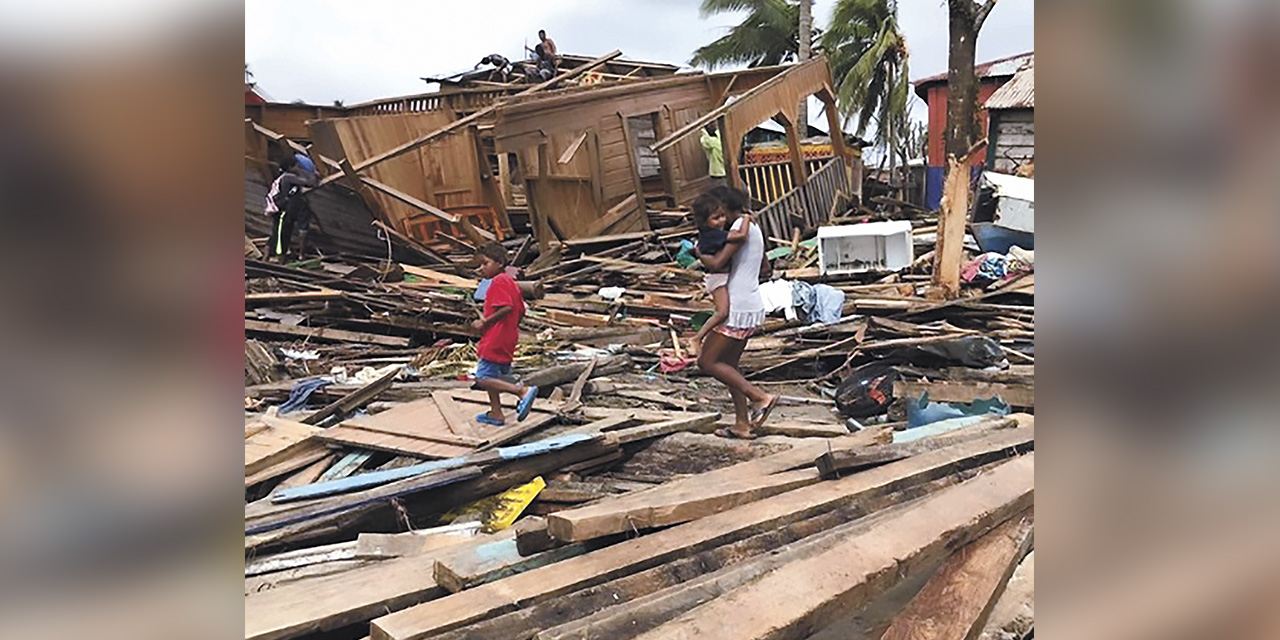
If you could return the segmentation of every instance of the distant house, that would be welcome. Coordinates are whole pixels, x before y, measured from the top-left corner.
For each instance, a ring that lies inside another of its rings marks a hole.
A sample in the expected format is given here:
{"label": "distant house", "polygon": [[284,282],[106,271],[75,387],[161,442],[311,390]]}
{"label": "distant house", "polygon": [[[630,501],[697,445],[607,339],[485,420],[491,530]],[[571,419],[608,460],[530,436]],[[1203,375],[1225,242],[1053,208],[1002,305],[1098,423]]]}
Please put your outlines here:
{"label": "distant house", "polygon": [[[948,92],[946,72],[915,81],[915,93],[927,102],[929,108],[928,127],[928,146],[926,154],[926,174],[925,207],[936,208],[940,200],[943,177],[945,172],[947,110]],[[978,102],[981,106],[1001,87],[1012,79],[1019,70],[1034,61],[1034,51],[986,62],[975,66],[975,71],[980,81]],[[979,131],[988,131],[987,113],[985,109],[979,111]],[[983,166],[987,165],[987,150],[976,155],[973,161],[975,165]]]}
{"label": "distant house", "polygon": [[997,90],[985,103],[989,121],[987,168],[995,172],[1009,174],[1028,173],[1032,168],[1035,154],[1034,137],[1034,68],[1033,62],[1018,72],[1012,79]]}

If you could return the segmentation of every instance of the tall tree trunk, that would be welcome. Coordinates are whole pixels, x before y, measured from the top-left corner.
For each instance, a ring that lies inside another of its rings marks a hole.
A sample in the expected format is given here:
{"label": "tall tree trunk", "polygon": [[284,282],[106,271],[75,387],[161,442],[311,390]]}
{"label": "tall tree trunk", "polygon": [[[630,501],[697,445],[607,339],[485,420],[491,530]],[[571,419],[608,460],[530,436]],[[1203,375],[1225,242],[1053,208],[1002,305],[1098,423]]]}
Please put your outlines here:
{"label": "tall tree trunk", "polygon": [[946,143],[948,172],[945,181],[935,250],[934,267],[930,297],[936,299],[954,299],[960,292],[959,274],[963,255],[964,230],[967,225],[969,202],[970,150],[978,139],[977,115],[979,82],[975,70],[976,41],[980,28],[997,0],[987,0],[980,5],[971,0],[948,0],[950,34],[948,76],[948,109]]}
{"label": "tall tree trunk", "polygon": [[949,18],[950,40],[949,44],[947,126],[946,152],[958,157],[963,156],[975,141],[977,128],[976,117],[979,84],[975,71],[976,44],[978,31],[975,22],[975,6],[972,0],[949,0]]}
{"label": "tall tree trunk", "polygon": [[[798,55],[800,63],[809,60],[812,56],[812,0],[799,0]],[[798,135],[802,138],[807,137],[808,123],[808,98],[807,96],[799,102],[797,114],[797,127]],[[836,131],[830,133],[836,136]]]}

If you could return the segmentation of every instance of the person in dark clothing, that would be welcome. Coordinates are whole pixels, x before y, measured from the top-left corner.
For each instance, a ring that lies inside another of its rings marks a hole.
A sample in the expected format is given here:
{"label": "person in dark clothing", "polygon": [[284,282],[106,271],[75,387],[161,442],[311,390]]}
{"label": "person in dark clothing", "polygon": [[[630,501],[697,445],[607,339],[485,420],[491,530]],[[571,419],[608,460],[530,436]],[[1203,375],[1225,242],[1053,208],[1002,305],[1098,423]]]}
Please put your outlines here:
{"label": "person in dark clothing", "polygon": [[512,70],[510,62],[506,57],[495,53],[482,58],[476,66],[477,69],[482,65],[489,64],[495,67],[490,73],[489,80],[495,80],[505,83],[509,81],[509,77]]}
{"label": "person in dark clothing", "polygon": [[317,185],[317,175],[309,171],[291,155],[285,158],[281,165],[282,173],[272,184],[267,194],[264,211],[272,223],[267,250],[267,258],[276,257],[282,261],[284,256],[289,253],[294,231],[299,230],[301,235],[299,253],[305,250],[306,233],[309,228],[311,212],[302,189]]}

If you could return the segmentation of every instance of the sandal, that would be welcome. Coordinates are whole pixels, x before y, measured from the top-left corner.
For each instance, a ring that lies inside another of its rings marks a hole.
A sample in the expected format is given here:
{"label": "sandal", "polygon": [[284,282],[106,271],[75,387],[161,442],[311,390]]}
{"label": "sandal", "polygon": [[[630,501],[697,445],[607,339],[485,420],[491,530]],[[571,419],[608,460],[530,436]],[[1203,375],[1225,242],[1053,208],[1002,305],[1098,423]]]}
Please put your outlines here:
{"label": "sandal", "polygon": [[482,424],[491,426],[500,427],[505,426],[505,422],[491,416],[488,412],[484,412],[475,416],[476,421]]}
{"label": "sandal", "polygon": [[530,386],[517,405],[517,421],[524,421],[528,416],[532,408],[533,403],[537,396],[538,390],[538,386]]}
{"label": "sandal", "polygon": [[729,428],[725,427],[726,428],[719,428],[714,431],[714,435],[728,439],[753,440],[759,437],[753,433],[745,435],[736,432]]}
{"label": "sandal", "polygon": [[780,396],[774,395],[772,400],[762,408],[758,409],[752,409],[749,413],[749,420],[752,426],[758,428],[766,421],[779,400]]}

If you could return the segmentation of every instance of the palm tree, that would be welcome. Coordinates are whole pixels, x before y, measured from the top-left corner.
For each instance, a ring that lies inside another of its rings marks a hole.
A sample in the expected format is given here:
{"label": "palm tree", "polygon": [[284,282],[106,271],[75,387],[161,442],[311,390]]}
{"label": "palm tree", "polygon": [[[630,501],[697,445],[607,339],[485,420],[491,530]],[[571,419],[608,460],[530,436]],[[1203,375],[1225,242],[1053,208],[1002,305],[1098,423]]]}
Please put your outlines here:
{"label": "palm tree", "polygon": [[753,67],[776,65],[796,61],[799,54],[799,42],[800,4],[787,0],[702,0],[701,11],[703,17],[724,12],[748,11],[746,18],[722,37],[696,50],[689,64],[710,69],[737,64]]}
{"label": "palm tree", "polygon": [[875,143],[886,151],[892,171],[895,156],[900,157],[905,165],[907,158],[908,113],[907,103],[910,92],[907,49],[904,37],[897,23],[897,0],[838,0],[832,16],[831,24],[822,38],[822,47],[829,58],[836,87],[838,106],[846,124],[857,114],[857,136],[862,137],[873,122],[876,126]]}

